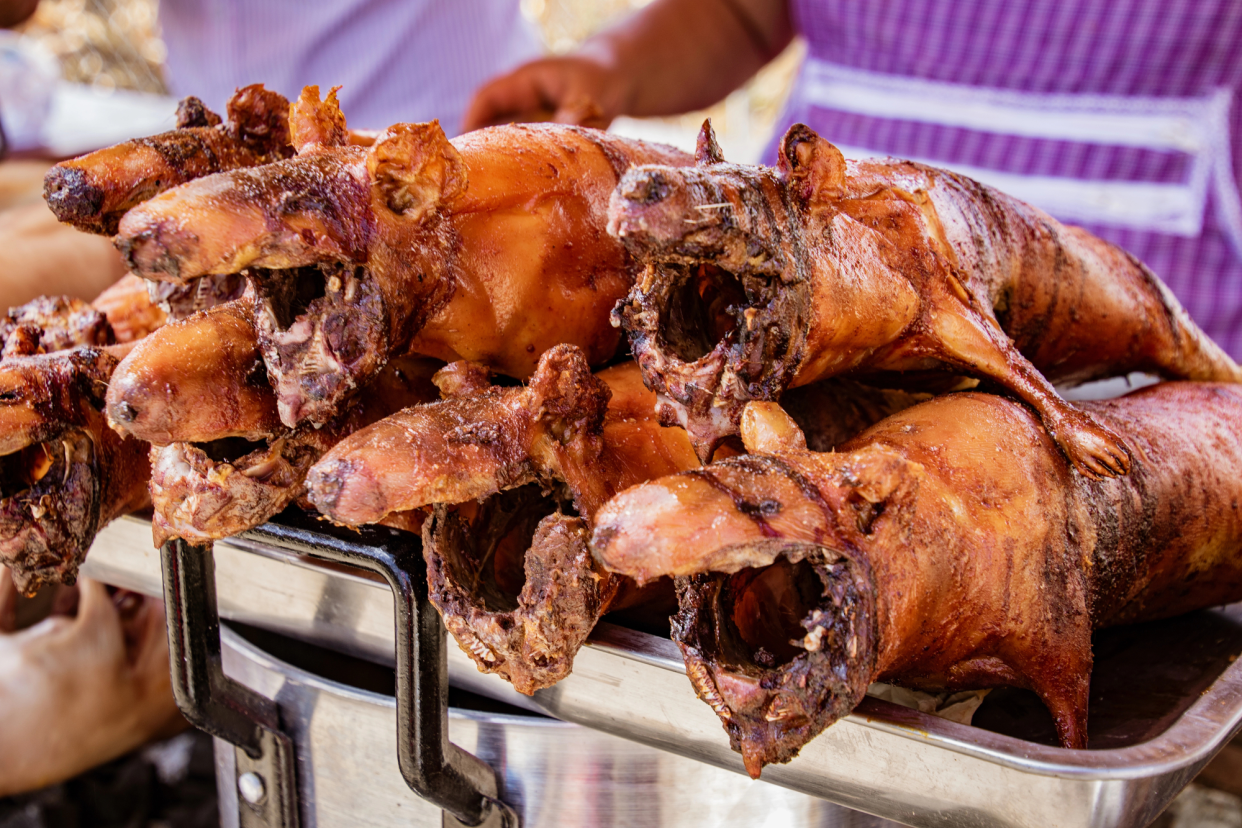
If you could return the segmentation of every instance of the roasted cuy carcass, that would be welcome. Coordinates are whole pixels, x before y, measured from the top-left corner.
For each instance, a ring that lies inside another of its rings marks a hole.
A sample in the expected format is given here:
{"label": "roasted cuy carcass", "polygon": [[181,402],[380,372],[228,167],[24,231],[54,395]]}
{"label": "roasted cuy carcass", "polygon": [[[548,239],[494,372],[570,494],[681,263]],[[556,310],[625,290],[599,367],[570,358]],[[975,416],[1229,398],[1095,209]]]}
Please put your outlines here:
{"label": "roasted cuy carcass", "polygon": [[646,269],[617,311],[648,384],[660,393],[665,422],[684,424],[704,457],[726,435],[735,433],[742,408],[751,399],[777,399],[785,389],[831,375],[942,370],[991,380],[1031,405],[1078,470],[1092,477],[1124,473],[1129,463],[1123,440],[1059,398],[1048,380],[1068,384],[1140,370],[1170,378],[1228,382],[1242,381],[1242,370],[1197,328],[1165,286],[1133,256],[1077,228],[1067,227],[1035,209],[955,173],[890,158],[847,162],[836,148],[803,125],[792,126],[780,144],[778,168],[726,164],[705,124],[695,168],[641,167],[627,172],[611,204],[609,229]]}
{"label": "roasted cuy carcass", "polygon": [[[592,374],[581,350],[560,345],[545,354],[527,387],[495,387],[478,371],[458,362],[436,378],[448,399],[402,411],[348,437],[323,457],[307,477],[311,501],[332,520],[354,526],[378,521],[393,511],[437,505],[422,533],[431,598],[459,643],[484,672],[499,672],[526,694],[555,683],[570,673],[574,656],[602,615],[638,598],[633,584],[604,572],[592,559],[585,545],[599,507],[618,491],[653,478],[699,466],[684,429],[662,428],[655,417],[655,396],[643,386],[636,365],[627,363]],[[914,401],[909,395],[838,383],[812,386],[798,394],[818,417],[816,437],[828,447]]]}
{"label": "roasted cuy carcass", "polygon": [[215,172],[267,163],[294,154],[289,139],[289,103],[284,97],[257,84],[239,89],[227,104],[227,122],[205,107],[197,98],[188,97],[178,105],[176,128],[162,134],[132,140],[54,165],[45,177],[44,196],[49,207],[59,220],[86,232],[115,235],[121,217],[132,208],[162,192],[183,183]]}
{"label": "roasted cuy carcass", "polygon": [[290,109],[297,157],[256,168],[236,170],[182,185],[135,208],[121,221],[119,242],[133,271],[147,278],[180,284],[208,274],[245,273],[258,291],[255,325],[284,423],[321,422],[335,415],[342,401],[369,382],[390,356],[415,353],[450,361],[466,358],[516,378],[530,375],[543,351],[562,342],[579,345],[595,365],[613,356],[621,335],[607,324],[608,312],[633,281],[623,247],[604,232],[608,198],[631,163],[690,163],[681,152],[596,131],[556,125],[519,125],[482,130],[448,141],[437,124],[399,124],[386,131],[369,150],[346,145],[344,121],[332,98],[322,102],[312,87]]}
{"label": "roasted cuy carcass", "polygon": [[107,427],[102,411],[104,392],[111,374],[129,344],[119,340],[143,334],[162,317],[149,303],[144,285],[134,278],[104,292],[98,300],[99,309],[70,298],[41,298],[13,310],[0,321],[0,336],[5,341],[0,369],[0,561],[10,568],[17,589],[30,594],[47,582],[71,583],[98,530],[117,515],[140,507],[146,502],[148,468],[145,445],[121,437]]}
{"label": "roasted cuy carcass", "polygon": [[391,361],[376,380],[336,417],[320,427],[287,428],[278,420],[275,394],[267,381],[253,326],[251,295],[168,325],[138,345],[117,368],[107,391],[107,417],[115,429],[151,444],[151,493],[155,511],[152,530],[157,544],[175,536],[198,542],[223,538],[261,524],[303,495],[305,474],[311,465],[344,435],[404,407],[435,399],[437,392],[429,379],[440,364],[428,359],[407,358]]}
{"label": "roasted cuy carcass", "polygon": [[1095,480],[1076,474],[1028,408],[999,396],[971,393],[943,396],[893,415],[831,454],[808,451],[798,430],[775,403],[751,402],[742,415],[742,437],[753,453],[645,484],[618,495],[598,513],[592,548],[606,568],[639,579],[678,575],[680,609],[673,628],[697,694],[714,708],[753,777],[766,763],[789,761],[802,745],[857,704],[871,681],[886,680],[928,690],[1016,686],[1035,690],[1049,708],[1064,746],[1084,748],[1093,628],[1163,616],[1242,599],[1242,433],[1242,385],[1167,383],[1082,408],[1128,441],[1135,462],[1128,476]]}

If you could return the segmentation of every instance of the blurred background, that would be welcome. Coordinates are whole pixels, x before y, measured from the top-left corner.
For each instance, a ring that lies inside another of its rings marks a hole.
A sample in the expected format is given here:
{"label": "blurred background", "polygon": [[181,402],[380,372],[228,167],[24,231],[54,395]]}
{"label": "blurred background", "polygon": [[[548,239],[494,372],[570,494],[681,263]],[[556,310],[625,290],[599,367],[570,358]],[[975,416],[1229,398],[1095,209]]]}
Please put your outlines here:
{"label": "blurred background", "polygon": [[[42,0],[34,17],[17,30],[33,39],[59,61],[64,81],[92,86],[97,94],[108,95],[116,90],[160,94],[166,92],[160,72],[167,53],[157,25],[157,0]],[[755,162],[760,156],[805,50],[801,42],[797,42],[741,89],[707,111],[671,118],[647,119],[620,118],[613,130],[690,149],[704,117],[711,117],[727,159],[739,162]],[[548,52],[568,53],[587,37],[650,0],[521,0],[522,14],[539,27]]]}

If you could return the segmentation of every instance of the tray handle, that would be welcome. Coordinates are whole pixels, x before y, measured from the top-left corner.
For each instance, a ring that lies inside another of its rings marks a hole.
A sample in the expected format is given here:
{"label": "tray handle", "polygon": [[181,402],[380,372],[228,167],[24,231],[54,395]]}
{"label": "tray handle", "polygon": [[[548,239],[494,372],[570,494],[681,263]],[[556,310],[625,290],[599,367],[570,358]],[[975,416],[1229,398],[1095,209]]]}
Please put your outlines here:
{"label": "tray handle", "polygon": [[[382,576],[393,591],[395,612],[397,737],[399,768],[408,786],[418,795],[444,810],[447,817],[462,825],[490,828],[517,828],[520,822],[515,810],[499,799],[497,774],[487,763],[453,745],[448,739],[448,682],[445,631],[438,614],[428,601],[425,577],[411,577],[425,569],[418,542],[407,535],[381,530],[367,531],[346,539],[304,528],[268,523],[240,536],[318,559],[362,568]],[[210,617],[198,622],[214,644],[215,666],[220,681],[235,684],[220,671],[218,623],[213,573],[209,593],[205,584],[195,586],[194,592],[210,604]],[[234,740],[233,735],[247,737],[246,729],[234,726],[238,717],[237,704],[223,704],[208,711],[222,714],[221,722],[232,729],[225,735],[204,724],[199,726],[239,746],[251,743]],[[214,571],[209,547],[192,547],[181,542],[170,542],[199,554],[206,548],[205,562]],[[169,600],[170,641],[175,628]],[[168,589],[169,569],[165,563],[166,594],[173,595]],[[174,669],[174,685],[183,683]],[[183,660],[174,650],[174,663]],[[206,643],[189,639],[201,648]],[[262,701],[276,710],[270,699]],[[242,708],[242,717],[253,708]]]}
{"label": "tray handle", "polygon": [[168,631],[173,692],[180,711],[196,727],[235,745],[239,806],[240,828],[298,828],[297,794],[293,741],[280,730],[277,704],[223,674],[212,545],[196,546],[177,539],[162,546],[161,558]]}

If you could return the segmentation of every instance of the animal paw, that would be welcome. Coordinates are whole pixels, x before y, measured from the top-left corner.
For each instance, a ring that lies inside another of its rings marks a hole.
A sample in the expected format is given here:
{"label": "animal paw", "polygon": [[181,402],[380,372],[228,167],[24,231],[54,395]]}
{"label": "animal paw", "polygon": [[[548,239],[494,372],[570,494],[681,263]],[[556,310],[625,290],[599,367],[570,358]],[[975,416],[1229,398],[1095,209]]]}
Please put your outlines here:
{"label": "animal paw", "polygon": [[1122,476],[1130,471],[1131,455],[1124,441],[1110,430],[1103,427],[1085,414],[1074,412],[1054,432],[1054,438],[1077,471],[1086,477],[1093,479]]}

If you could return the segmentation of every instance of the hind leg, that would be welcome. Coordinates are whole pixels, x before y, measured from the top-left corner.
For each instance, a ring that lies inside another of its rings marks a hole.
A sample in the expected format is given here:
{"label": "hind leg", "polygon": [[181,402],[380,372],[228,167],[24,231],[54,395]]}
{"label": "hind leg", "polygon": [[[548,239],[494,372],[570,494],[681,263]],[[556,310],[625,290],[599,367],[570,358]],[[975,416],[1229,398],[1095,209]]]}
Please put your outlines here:
{"label": "hind leg", "polygon": [[959,367],[974,376],[992,380],[1004,386],[1035,409],[1049,433],[1076,469],[1085,476],[1096,479],[1127,474],[1130,468],[1130,454],[1123,440],[1082,411],[1063,400],[1038,370],[1019,353],[1002,331],[972,310],[958,306],[931,312],[926,345],[941,360]]}

